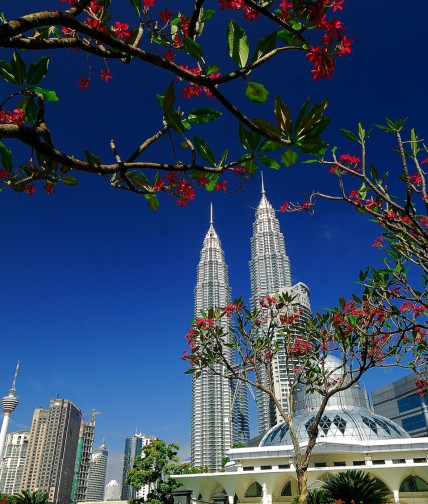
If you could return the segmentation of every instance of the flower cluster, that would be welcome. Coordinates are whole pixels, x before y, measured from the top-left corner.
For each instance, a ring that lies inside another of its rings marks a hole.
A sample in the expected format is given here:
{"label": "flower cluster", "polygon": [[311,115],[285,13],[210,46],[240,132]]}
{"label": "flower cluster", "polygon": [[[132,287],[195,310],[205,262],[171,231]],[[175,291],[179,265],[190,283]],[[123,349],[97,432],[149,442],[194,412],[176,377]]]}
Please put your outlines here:
{"label": "flower cluster", "polygon": [[418,394],[422,396],[428,392],[428,379],[421,378],[415,381],[415,384],[418,389],[416,392]]}
{"label": "flower cluster", "polygon": [[421,305],[417,305],[409,301],[404,301],[400,308],[400,312],[403,313],[410,314],[413,318],[417,318],[418,317],[428,309],[425,306]]}
{"label": "flower cluster", "polygon": [[0,110],[0,124],[8,124],[23,125],[23,124],[25,120],[25,111],[22,109],[18,108],[11,111]]}
{"label": "flower cluster", "polygon": [[272,296],[266,295],[259,300],[259,303],[262,308],[275,307],[276,307],[277,303],[278,300],[274,297]]}
{"label": "flower cluster", "polygon": [[298,309],[295,309],[293,314],[280,314],[279,317],[280,321],[282,325],[290,326],[294,325],[300,321],[301,315],[304,311],[300,308],[296,308]]}
{"label": "flower cluster", "polygon": [[226,316],[230,317],[235,314],[242,310],[242,306],[240,306],[237,304],[229,304],[225,306],[222,311],[226,314]]}
{"label": "flower cluster", "polygon": [[303,339],[302,337],[297,337],[287,344],[287,352],[290,356],[295,357],[302,357],[308,354],[311,349],[311,344]]}
{"label": "flower cluster", "polygon": [[259,12],[247,6],[243,0],[219,0],[220,4],[220,10],[228,10],[243,11],[242,17],[250,22],[259,17]]}
{"label": "flower cluster", "polygon": [[171,171],[163,178],[158,178],[153,187],[154,192],[163,191],[168,191],[174,199],[176,199],[178,205],[182,207],[189,205],[189,202],[195,198],[195,189],[191,182],[190,182],[181,174]]}

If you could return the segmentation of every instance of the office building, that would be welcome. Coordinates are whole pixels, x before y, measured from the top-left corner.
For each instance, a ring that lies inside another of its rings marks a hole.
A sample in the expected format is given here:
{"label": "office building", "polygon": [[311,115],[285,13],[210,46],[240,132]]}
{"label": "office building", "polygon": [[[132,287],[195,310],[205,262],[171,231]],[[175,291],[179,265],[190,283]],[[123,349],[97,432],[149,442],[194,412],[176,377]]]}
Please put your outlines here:
{"label": "office building", "polygon": [[[205,466],[212,470],[220,469],[222,458],[233,445],[233,439],[249,438],[247,389],[240,386],[233,395],[233,387],[238,387],[228,379],[212,374],[203,374],[197,378],[192,374],[191,452],[191,463],[193,467]],[[219,238],[213,226],[212,207],[209,229],[204,239],[197,271],[197,279],[194,294],[194,315],[197,319],[203,310],[207,310],[214,307],[220,308],[230,303],[231,297],[231,291],[228,278],[228,270]],[[234,359],[233,353],[230,349],[227,359],[232,363]],[[223,323],[228,324],[227,319],[223,318]],[[225,371],[219,366],[219,372]]]}
{"label": "office building", "polygon": [[15,384],[16,386],[16,380],[19,368],[19,361],[16,368],[14,377],[11,388],[8,395],[3,397],[1,401],[1,406],[4,413],[2,424],[0,432],[0,460],[1,458],[4,445],[10,417],[11,413],[15,410],[19,403],[16,393]]}
{"label": "office building", "polygon": [[[251,287],[251,294],[250,305],[252,310],[260,308],[260,299],[267,295],[273,295],[280,292],[287,292],[294,296],[297,296],[298,302],[294,309],[301,309],[303,318],[310,317],[309,288],[301,282],[292,287],[290,261],[286,251],[284,238],[274,209],[266,197],[264,186],[262,178],[262,198],[257,208],[251,241],[250,279]],[[259,435],[263,434],[276,424],[280,419],[272,401],[266,393],[256,390],[256,399]],[[283,408],[287,411],[289,383],[286,371],[281,359],[283,352],[276,355],[272,365],[272,372],[274,376],[275,389],[281,398]],[[263,381],[267,381],[268,377],[264,368],[260,367],[259,372]]]}
{"label": "office building", "polygon": [[69,400],[57,398],[50,401],[49,409],[37,408],[34,413],[31,427],[27,453],[25,461],[21,486],[22,490],[33,491],[38,490],[48,495],[48,500],[56,504],[69,504],[70,500],[81,420],[81,410]]}
{"label": "office building", "polygon": [[135,433],[133,437],[126,439],[125,444],[124,459],[123,468],[122,483],[121,500],[127,500],[136,498],[137,492],[133,487],[125,482],[129,471],[132,467],[134,459],[141,454],[141,448],[151,443],[156,438],[153,436],[145,435],[140,432],[139,434]]}
{"label": "office building", "polygon": [[9,494],[16,494],[20,492],[24,463],[28,446],[29,432],[25,431],[19,431],[8,434],[7,436],[2,458],[0,462],[0,493]]}
{"label": "office building", "polygon": [[106,473],[108,456],[108,451],[104,439],[103,442],[96,450],[94,450],[91,456],[87,481],[86,501],[103,501],[104,495]]}
{"label": "office building", "polygon": [[428,394],[418,394],[415,382],[418,378],[414,373],[387,385],[376,389],[371,392],[374,411],[378,414],[382,415],[394,421],[402,427],[413,437],[421,437],[428,436],[428,411],[427,406],[428,398]]}

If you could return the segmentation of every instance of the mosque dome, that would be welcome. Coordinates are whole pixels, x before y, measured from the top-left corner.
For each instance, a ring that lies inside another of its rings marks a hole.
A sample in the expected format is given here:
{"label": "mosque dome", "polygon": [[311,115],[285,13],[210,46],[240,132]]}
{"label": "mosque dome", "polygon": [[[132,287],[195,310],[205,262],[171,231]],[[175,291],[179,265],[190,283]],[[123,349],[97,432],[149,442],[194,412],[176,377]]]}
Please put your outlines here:
{"label": "mosque dome", "polygon": [[[409,434],[401,427],[385,417],[375,414],[372,410],[366,393],[362,391],[357,383],[348,388],[334,395],[328,402],[319,424],[318,441],[327,440],[345,442],[351,442],[410,438]],[[300,444],[308,441],[310,427],[321,404],[322,396],[317,393],[306,394],[304,383],[295,390],[295,411],[293,417],[293,424]],[[259,446],[275,446],[292,444],[288,424],[284,422],[278,424],[268,431],[262,439]],[[333,380],[340,377],[343,364],[340,360],[333,356],[329,355],[323,364],[323,370],[330,372],[330,378]]]}

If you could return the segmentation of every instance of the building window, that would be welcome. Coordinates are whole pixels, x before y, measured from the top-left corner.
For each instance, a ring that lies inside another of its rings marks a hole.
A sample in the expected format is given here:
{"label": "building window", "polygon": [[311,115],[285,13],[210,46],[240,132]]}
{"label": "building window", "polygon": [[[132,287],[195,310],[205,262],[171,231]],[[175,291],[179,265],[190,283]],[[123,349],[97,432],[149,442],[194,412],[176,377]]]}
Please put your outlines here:
{"label": "building window", "polygon": [[420,458],[414,458],[413,461],[415,463],[426,463],[427,461],[427,459],[422,457]]}
{"label": "building window", "polygon": [[261,470],[271,470],[272,468],[272,466],[270,465],[262,465],[261,468]]}
{"label": "building window", "polygon": [[315,462],[314,466],[317,467],[327,467],[327,463],[325,462]]}
{"label": "building window", "polygon": [[356,466],[360,466],[365,465],[365,461],[361,461],[362,460],[358,461],[353,461],[353,465]]}
{"label": "building window", "polygon": [[339,462],[334,462],[334,466],[346,466],[346,462],[344,461],[337,461]]}
{"label": "building window", "polygon": [[405,418],[401,420],[403,428],[407,431],[411,431],[413,430],[426,428],[426,424],[425,419],[423,413],[422,413]]}
{"label": "building window", "polygon": [[402,398],[397,400],[397,404],[399,411],[399,412],[403,412],[412,410],[413,409],[417,409],[421,407],[421,400],[419,396],[415,394],[409,397]]}
{"label": "building window", "polygon": [[247,498],[252,497],[262,497],[262,489],[261,485],[257,482],[253,482],[248,488],[245,494],[246,499]]}
{"label": "building window", "polygon": [[392,459],[392,463],[395,464],[402,464],[406,463],[406,460],[404,459]]}
{"label": "building window", "polygon": [[279,464],[278,467],[278,469],[288,469],[290,468],[290,464]]}
{"label": "building window", "polygon": [[402,483],[399,490],[401,492],[424,492],[428,491],[428,483],[420,477],[412,475],[406,478]]}
{"label": "building window", "polygon": [[254,466],[245,466],[244,468],[243,466],[243,471],[252,471],[254,470]]}
{"label": "building window", "polygon": [[372,461],[373,465],[380,465],[385,464],[385,460],[377,459],[379,460],[374,460]]}
{"label": "building window", "polygon": [[291,496],[292,494],[291,481],[288,481],[284,486],[281,492],[281,496]]}

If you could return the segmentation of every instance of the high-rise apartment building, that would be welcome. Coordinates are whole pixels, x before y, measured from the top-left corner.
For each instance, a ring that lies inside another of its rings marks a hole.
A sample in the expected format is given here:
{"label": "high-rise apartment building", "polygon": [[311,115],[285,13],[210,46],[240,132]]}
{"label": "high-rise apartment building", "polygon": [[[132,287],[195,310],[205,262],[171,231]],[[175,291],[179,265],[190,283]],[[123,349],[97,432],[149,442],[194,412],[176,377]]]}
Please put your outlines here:
{"label": "high-rise apartment building", "polygon": [[8,395],[3,397],[1,401],[1,406],[4,413],[2,424],[0,431],[0,460],[4,446],[7,430],[11,413],[15,410],[19,403],[16,393],[15,384],[16,386],[16,380],[19,368],[19,362],[18,362],[15,373],[12,385]]}
{"label": "high-rise apartment building", "polygon": [[108,455],[108,450],[103,439],[103,443],[92,453],[90,461],[87,483],[86,501],[103,501],[105,485],[106,474]]}
{"label": "high-rise apartment building", "polygon": [[141,454],[141,448],[151,443],[156,437],[145,435],[141,433],[137,434],[132,437],[126,439],[125,444],[124,459],[123,468],[122,483],[121,500],[128,500],[132,498],[136,498],[137,492],[133,487],[125,483],[129,471],[132,467],[133,462],[136,457]]}
{"label": "high-rise apartment building", "polygon": [[87,501],[86,497],[88,482],[89,469],[93,446],[95,427],[95,422],[93,418],[91,421],[86,422],[82,421],[80,427],[78,444],[75,463],[75,467],[71,495],[71,503]]}
{"label": "high-rise apartment building", "polygon": [[[251,241],[250,280],[251,286],[251,297],[250,301],[251,309],[260,309],[260,299],[264,296],[286,291],[293,295],[298,295],[298,304],[303,316],[310,316],[309,291],[306,285],[299,283],[292,287],[290,261],[285,249],[285,241],[273,208],[267,199],[262,178],[262,197],[257,209]],[[279,421],[278,414],[269,395],[257,389],[256,396],[259,435],[264,434]],[[281,400],[283,406],[287,411],[289,385],[280,354],[275,357],[272,369],[276,391]],[[259,371],[263,380],[267,380],[264,369],[260,367]]]}
{"label": "high-rise apartment building", "polygon": [[20,492],[21,488],[21,483],[25,458],[27,452],[29,436],[29,432],[25,431],[19,431],[8,434],[7,436],[2,458],[0,462],[0,493],[11,494],[16,494]]}
{"label": "high-rise apartment building", "polygon": [[24,466],[21,489],[31,491],[40,490],[48,495],[48,500],[56,504],[69,504],[70,500],[81,420],[81,410],[69,400],[57,398],[50,401],[49,409],[37,408],[34,413],[31,427],[27,453]]}
{"label": "high-rise apartment building", "polygon": [[428,436],[428,393],[422,394],[417,392],[417,388],[415,382],[417,379],[416,375],[411,374],[389,384],[376,389],[371,392],[374,411],[378,414],[386,417],[392,420],[402,427],[413,437],[421,437]]}
{"label": "high-rise apartment building", "polygon": [[[192,376],[191,452],[191,462],[194,467],[205,466],[212,470],[220,469],[222,458],[232,446],[234,438],[242,442],[243,438],[249,439],[248,408],[247,390],[241,386],[234,395],[233,385],[228,379],[220,376],[203,374],[199,377]],[[231,298],[231,291],[228,278],[228,270],[219,238],[214,228],[211,209],[211,219],[208,231],[204,239],[197,271],[197,279],[194,294],[194,314],[196,318],[200,316],[200,312],[215,307],[223,307],[229,303]],[[227,357],[231,363],[235,360],[231,349]],[[226,325],[227,320],[223,319]]]}

